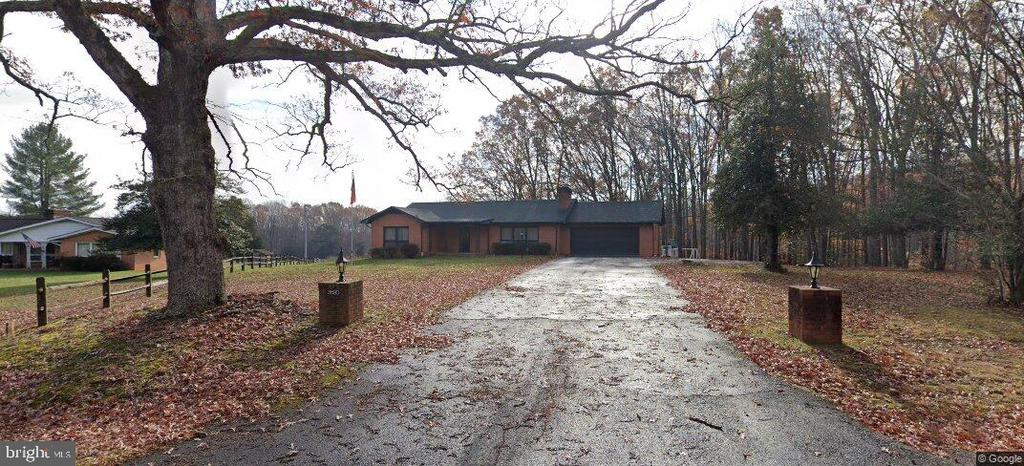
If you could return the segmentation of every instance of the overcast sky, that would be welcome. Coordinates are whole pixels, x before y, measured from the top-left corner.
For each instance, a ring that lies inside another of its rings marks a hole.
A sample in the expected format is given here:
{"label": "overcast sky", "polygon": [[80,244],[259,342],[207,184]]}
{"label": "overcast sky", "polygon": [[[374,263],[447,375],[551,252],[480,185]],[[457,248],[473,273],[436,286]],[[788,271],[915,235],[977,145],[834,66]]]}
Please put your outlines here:
{"label": "overcast sky", "polygon": [[[265,186],[262,193],[250,188],[245,196],[253,202],[272,200],[306,203],[334,201],[348,204],[350,176],[355,171],[359,203],[380,209],[392,205],[402,205],[417,201],[443,200],[444,195],[425,183],[420,190],[404,182],[412,164],[410,156],[390,142],[384,129],[372,117],[348,108],[334,117],[335,127],[348,155],[356,160],[350,167],[333,173],[323,167],[314,156],[297,165],[296,157],[267,145],[254,152],[254,165],[271,174],[275,193]],[[92,89],[119,102],[124,102],[107,78],[101,74],[79,44],[70,35],[60,31],[56,20],[23,14],[8,14],[3,46],[18,57],[27,58],[37,77],[58,82],[65,71],[74,73],[74,84]],[[62,120],[61,131],[73,140],[76,151],[86,154],[86,163],[105,203],[102,215],[111,215],[117,192],[109,188],[120,178],[136,178],[139,172],[142,146],[135,138],[122,136],[129,122],[138,130],[137,116],[114,112],[103,117],[114,126],[69,119]],[[425,78],[424,84],[440,89],[444,113],[430,130],[420,132],[415,139],[416,147],[431,165],[438,165],[450,155],[460,153],[470,145],[480,117],[492,112],[498,102],[482,87],[462,82],[453,76]],[[751,2],[744,0],[693,1],[670,0],[658,10],[664,14],[674,14],[688,7],[689,13],[678,34],[698,39],[709,34],[719,21],[732,22]],[[0,153],[10,152],[9,140],[32,123],[45,120],[46,112],[30,94],[0,75]],[[258,118],[261,102],[270,98],[287,99],[307,91],[302,85],[285,88],[254,87],[252,83],[240,82],[225,74],[214,76],[210,95],[212,100],[257,110],[254,118]],[[614,6],[627,3],[604,0],[564,0],[569,14],[564,24],[575,25],[586,31]],[[491,79],[492,89],[509,96],[514,90],[499,80]],[[8,213],[6,202],[0,201],[0,213]],[[0,181],[8,176],[0,167]],[[261,136],[257,132],[249,137],[255,140]],[[141,64],[145,58],[134,58]]]}

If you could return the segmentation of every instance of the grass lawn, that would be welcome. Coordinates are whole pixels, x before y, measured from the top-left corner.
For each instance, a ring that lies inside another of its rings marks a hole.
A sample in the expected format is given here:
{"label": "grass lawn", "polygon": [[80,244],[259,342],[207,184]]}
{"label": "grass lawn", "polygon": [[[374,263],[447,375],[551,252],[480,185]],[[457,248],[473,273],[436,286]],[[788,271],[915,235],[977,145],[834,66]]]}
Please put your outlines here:
{"label": "grass lawn", "polygon": [[449,344],[448,337],[423,333],[423,328],[436,322],[443,311],[544,261],[537,258],[501,257],[452,257],[409,260],[365,260],[350,264],[347,278],[364,279],[365,320],[342,330],[326,330],[316,325],[317,282],[337,280],[334,263],[305,264],[240,271],[228,275],[229,302],[211,312],[188,318],[165,318],[160,313],[165,291],[148,300],[140,296],[108,310],[76,309],[42,330],[24,328],[14,336],[0,341],[0,439],[75,439],[83,463],[118,464],[202,434],[203,429],[236,420],[262,417],[280,408],[301,404],[355,373],[364,363],[396,361],[403,347],[436,348]]}
{"label": "grass lawn", "polygon": [[823,285],[843,289],[844,315],[844,345],[811,347],[788,335],[787,285],[804,285],[808,281],[805,269],[796,267],[784,275],[765,272],[758,266],[687,265],[675,262],[658,267],[692,304],[685,310],[705,315],[711,327],[724,333],[742,351],[765,370],[815,392],[871,428],[920,449],[941,454],[957,451],[1024,450],[1024,312],[991,306],[985,302],[989,289],[978,274],[962,272],[937,273],[872,269],[824,269],[822,275]]}
{"label": "grass lawn", "polygon": [[[35,304],[36,306],[35,281],[36,276],[45,276],[48,286],[97,281],[101,279],[102,274],[97,272],[25,271],[0,271],[0,339],[8,323],[16,329],[22,329],[35,326],[36,321]],[[102,293],[100,285],[55,290],[47,289],[48,317],[50,321],[67,316],[88,312],[100,311],[101,297]],[[140,286],[145,279],[141,278],[111,284],[112,291],[116,291]],[[118,271],[110,273],[113,279],[140,274],[136,271]],[[133,301],[137,300],[139,292],[127,296],[114,298],[114,302],[129,300]],[[153,278],[157,281],[165,279],[167,275],[159,274]]]}
{"label": "grass lawn", "polygon": [[[0,270],[0,297],[6,297],[24,294],[34,294],[35,279],[40,276],[45,277],[47,285],[58,285],[101,280],[101,272],[67,272],[48,270]],[[117,278],[142,273],[134,271],[116,271],[111,273],[111,278]]]}

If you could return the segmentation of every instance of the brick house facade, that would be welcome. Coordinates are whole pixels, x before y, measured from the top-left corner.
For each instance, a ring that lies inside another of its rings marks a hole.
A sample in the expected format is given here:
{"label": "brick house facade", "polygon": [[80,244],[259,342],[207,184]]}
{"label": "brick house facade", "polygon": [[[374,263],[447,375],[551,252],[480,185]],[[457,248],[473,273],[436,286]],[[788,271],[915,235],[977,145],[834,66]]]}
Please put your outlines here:
{"label": "brick house facade", "polygon": [[494,243],[521,242],[526,243],[541,242],[551,244],[552,254],[564,256],[657,256],[664,221],[663,204],[659,201],[619,202],[582,202],[572,199],[572,192],[567,188],[560,188],[558,200],[414,203],[404,207],[390,207],[362,220],[372,228],[372,247],[377,248],[410,244],[418,245],[422,254],[492,254]]}
{"label": "brick house facade", "polygon": [[[59,258],[90,255],[98,246],[100,241],[116,233],[103,229],[104,219],[72,216],[59,210],[53,210],[49,216],[33,217],[26,216],[12,217],[0,217],[0,263],[3,267],[16,268],[44,268],[53,267]],[[117,256],[133,270],[143,271],[147,263],[155,270],[166,269],[166,258],[163,251],[135,251],[122,253]]]}

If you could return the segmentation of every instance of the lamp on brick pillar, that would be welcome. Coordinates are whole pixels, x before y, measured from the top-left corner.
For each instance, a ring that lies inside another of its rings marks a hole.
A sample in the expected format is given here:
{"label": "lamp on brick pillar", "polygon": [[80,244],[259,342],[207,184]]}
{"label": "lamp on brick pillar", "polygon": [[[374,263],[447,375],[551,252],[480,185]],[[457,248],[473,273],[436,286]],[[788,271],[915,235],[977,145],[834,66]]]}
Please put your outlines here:
{"label": "lamp on brick pillar", "polygon": [[821,268],[826,265],[816,258],[816,252],[812,252],[811,259],[804,265],[809,268],[811,279],[811,288],[819,289],[818,280]]}
{"label": "lamp on brick pillar", "polygon": [[344,257],[344,252],[343,248],[340,248],[336,263],[339,273],[338,283],[344,282],[344,276],[347,264],[350,261]]}
{"label": "lamp on brick pillar", "polygon": [[339,274],[338,282],[319,283],[319,311],[318,315],[320,324],[331,327],[343,327],[362,319],[364,306],[362,280],[346,281],[344,276],[349,260],[344,257],[343,248],[339,253],[336,263]]}
{"label": "lamp on brick pillar", "polygon": [[789,334],[809,344],[842,344],[842,294],[840,289],[821,287],[818,282],[821,268],[825,267],[824,263],[817,259],[816,254],[812,254],[811,260],[804,265],[809,268],[811,279],[811,286],[789,286]]}

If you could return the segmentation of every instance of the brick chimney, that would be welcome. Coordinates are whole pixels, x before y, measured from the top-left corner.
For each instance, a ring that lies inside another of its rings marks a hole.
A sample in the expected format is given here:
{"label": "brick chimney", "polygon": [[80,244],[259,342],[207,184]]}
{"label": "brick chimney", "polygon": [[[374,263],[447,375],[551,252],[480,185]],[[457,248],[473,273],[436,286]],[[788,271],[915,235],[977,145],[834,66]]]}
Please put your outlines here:
{"label": "brick chimney", "polygon": [[559,203],[559,210],[566,210],[570,208],[572,204],[572,191],[569,187],[565,186],[560,186],[557,190],[557,195]]}
{"label": "brick chimney", "polygon": [[64,218],[72,216],[72,212],[68,209],[56,208],[52,208],[47,210],[46,218],[52,219],[59,218]]}

